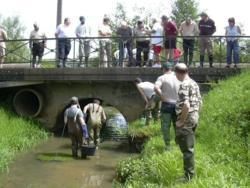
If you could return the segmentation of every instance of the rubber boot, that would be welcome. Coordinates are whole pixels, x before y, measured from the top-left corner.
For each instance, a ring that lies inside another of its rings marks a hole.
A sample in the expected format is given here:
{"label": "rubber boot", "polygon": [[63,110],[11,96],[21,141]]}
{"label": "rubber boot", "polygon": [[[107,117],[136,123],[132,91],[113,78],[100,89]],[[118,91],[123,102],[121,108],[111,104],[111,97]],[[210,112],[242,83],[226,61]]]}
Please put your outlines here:
{"label": "rubber boot", "polygon": [[204,55],[200,55],[200,67],[203,68],[205,56]]}
{"label": "rubber boot", "polygon": [[210,68],[213,68],[213,55],[209,55],[209,62]]}

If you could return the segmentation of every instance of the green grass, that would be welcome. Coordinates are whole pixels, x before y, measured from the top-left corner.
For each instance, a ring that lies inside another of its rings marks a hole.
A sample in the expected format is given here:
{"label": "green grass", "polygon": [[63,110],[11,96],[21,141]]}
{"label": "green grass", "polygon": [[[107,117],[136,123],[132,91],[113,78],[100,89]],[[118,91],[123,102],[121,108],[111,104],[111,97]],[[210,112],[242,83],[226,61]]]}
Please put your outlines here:
{"label": "green grass", "polygon": [[[214,187],[218,188],[249,187],[250,185],[249,141],[250,123],[250,72],[245,72],[238,76],[234,77],[222,82],[204,97],[204,102],[199,125],[196,135],[196,151],[195,156],[197,176],[189,183],[182,183],[178,180],[183,174],[182,159],[182,155],[177,145],[169,152],[164,151],[164,144],[161,136],[156,136],[152,137],[145,147],[142,153],[139,157],[122,161],[117,165],[117,180],[114,187],[141,188],[177,187],[191,188],[207,188]],[[175,145],[173,140],[171,145]]]}
{"label": "green grass", "polygon": [[38,123],[35,122],[30,120],[26,120],[22,118],[17,116],[4,108],[0,106],[0,162],[0,171],[4,171],[8,170],[8,166],[12,160],[14,160],[15,156],[22,151],[24,151],[30,148],[31,148],[43,140],[47,139],[48,137],[48,133],[40,127]]}

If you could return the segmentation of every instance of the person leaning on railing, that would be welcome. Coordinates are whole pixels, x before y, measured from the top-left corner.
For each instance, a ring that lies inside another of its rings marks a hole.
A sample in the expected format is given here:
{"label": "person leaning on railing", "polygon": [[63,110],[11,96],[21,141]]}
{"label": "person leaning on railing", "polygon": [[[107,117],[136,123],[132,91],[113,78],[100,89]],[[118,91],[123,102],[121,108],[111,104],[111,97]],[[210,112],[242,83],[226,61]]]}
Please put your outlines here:
{"label": "person leaning on railing", "polygon": [[207,13],[203,12],[199,15],[201,16],[201,20],[199,22],[200,38],[200,67],[203,67],[205,58],[205,51],[207,50],[209,61],[210,68],[211,67],[213,67],[213,49],[211,37],[216,31],[216,28],[215,23],[212,19],[208,17]]}
{"label": "person leaning on railing", "polygon": [[194,36],[196,36],[199,32],[198,25],[189,17],[184,21],[182,22],[180,26],[179,31],[181,35],[182,37],[183,35],[183,43],[184,59],[184,63],[188,66],[190,66],[193,62],[193,55],[195,40]]}
{"label": "person leaning on railing", "polygon": [[[45,33],[41,32],[38,24],[36,23],[33,24],[34,29],[30,34],[30,47],[32,54],[32,67],[35,68],[40,68],[42,59],[44,53],[44,49],[46,46],[46,37]],[[38,61],[37,59],[38,56]]]}
{"label": "person leaning on railing", "polygon": [[240,36],[241,34],[241,30],[239,26],[235,25],[235,19],[233,18],[229,18],[228,21],[229,25],[225,28],[226,32],[225,34],[227,43],[227,68],[230,68],[232,61],[232,54],[233,56],[234,67],[237,68],[237,64],[239,63],[239,57],[240,49],[238,40],[237,36]]}
{"label": "person leaning on railing", "polygon": [[4,61],[5,53],[6,45],[4,41],[7,40],[7,34],[5,30],[3,29],[5,28],[0,27],[0,68],[2,68]]}
{"label": "person leaning on railing", "polygon": [[65,68],[66,66],[66,62],[71,49],[71,41],[69,38],[73,36],[70,25],[71,23],[69,18],[65,18],[64,20],[64,24],[61,24],[57,27],[55,35],[58,40],[58,55],[59,63],[58,61],[57,66],[58,68],[62,67]]}

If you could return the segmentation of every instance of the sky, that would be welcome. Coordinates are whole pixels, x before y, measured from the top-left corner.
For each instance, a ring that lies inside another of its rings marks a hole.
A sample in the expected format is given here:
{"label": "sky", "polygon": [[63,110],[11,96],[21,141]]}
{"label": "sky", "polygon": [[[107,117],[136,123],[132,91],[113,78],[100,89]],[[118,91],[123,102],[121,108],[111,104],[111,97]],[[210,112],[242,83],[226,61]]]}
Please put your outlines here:
{"label": "sky", "polygon": [[[72,27],[77,27],[79,15],[82,15],[86,17],[86,21],[96,32],[96,29],[101,22],[104,15],[106,14],[110,15],[114,12],[117,2],[119,2],[123,4],[130,17],[132,17],[135,11],[134,7],[144,7],[152,12],[154,17],[159,17],[163,14],[169,15],[171,11],[171,2],[174,0],[63,0],[63,17],[70,17],[72,21]],[[30,32],[32,29],[32,24],[35,22],[39,23],[41,29],[46,33],[48,37],[54,37],[55,27],[56,29],[56,8],[57,0],[40,0],[42,1],[34,0],[0,0],[0,15],[5,17],[10,16],[19,16],[23,24],[26,28],[25,37],[28,37]],[[237,23],[240,23],[244,25],[244,31],[246,35],[250,35],[250,26],[248,13],[250,2],[247,0],[237,0],[237,4],[235,1],[223,0],[196,0],[199,4],[199,11],[206,11],[215,22],[217,27],[217,35],[223,35],[225,26],[227,25],[227,19],[230,17],[235,17]],[[94,32],[92,35],[96,36],[98,34]]]}

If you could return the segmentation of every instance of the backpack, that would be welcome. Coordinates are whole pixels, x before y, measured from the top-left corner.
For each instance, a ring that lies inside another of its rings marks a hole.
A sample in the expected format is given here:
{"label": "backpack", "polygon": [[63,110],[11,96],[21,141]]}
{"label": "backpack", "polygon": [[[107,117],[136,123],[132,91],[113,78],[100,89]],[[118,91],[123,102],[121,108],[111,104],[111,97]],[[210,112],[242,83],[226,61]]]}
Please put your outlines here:
{"label": "backpack", "polygon": [[90,111],[89,112],[89,124],[92,126],[101,126],[102,122],[101,119],[101,115],[99,109],[100,111],[100,106],[98,106],[98,107],[95,111],[94,107],[94,103],[93,105],[93,109]]}

